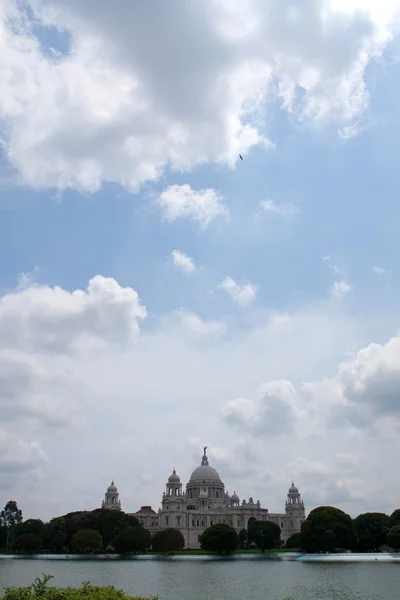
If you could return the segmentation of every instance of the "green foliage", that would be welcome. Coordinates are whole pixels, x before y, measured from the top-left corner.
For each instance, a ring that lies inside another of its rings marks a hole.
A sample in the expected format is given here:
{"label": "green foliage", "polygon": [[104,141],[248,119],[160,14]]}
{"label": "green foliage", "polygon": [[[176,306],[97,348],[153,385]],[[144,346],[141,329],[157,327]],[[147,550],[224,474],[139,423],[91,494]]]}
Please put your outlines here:
{"label": "green foliage", "polygon": [[247,549],[248,547],[248,534],[246,529],[245,528],[240,530],[238,535],[239,541],[239,547],[242,549]]}
{"label": "green foliage", "polygon": [[5,548],[8,549],[9,543],[10,535],[12,531],[15,526],[22,522],[23,519],[22,512],[15,501],[9,501],[1,512],[0,515],[0,526],[6,530]]}
{"label": "green foliage", "polygon": [[289,537],[287,541],[286,542],[285,547],[291,549],[298,549],[302,548],[302,536],[301,532],[298,532]]}
{"label": "green foliage", "polygon": [[234,553],[239,544],[239,538],[234,528],[226,524],[218,523],[206,529],[200,538],[201,548],[202,549],[211,553],[221,555],[228,555]]}
{"label": "green foliage", "polygon": [[264,552],[269,549],[280,547],[280,539],[281,531],[279,526],[275,523],[268,521],[256,521],[258,520],[250,521],[249,519],[248,528],[248,541],[251,543],[255,543],[258,549]]}
{"label": "green foliage", "polygon": [[24,554],[28,555],[31,554],[35,554],[39,552],[41,548],[41,538],[33,533],[25,533],[20,535],[13,540],[12,547],[12,551],[18,554]]}
{"label": "green foliage", "polygon": [[332,545],[334,541],[333,534],[335,537],[335,547],[339,547],[345,549],[350,549],[354,548],[355,542],[355,537],[353,529],[353,525],[351,517],[339,509],[328,506],[322,506],[311,511],[307,518],[302,524],[301,532],[302,536],[302,547],[308,552],[328,551],[332,550]]}
{"label": "green foliage", "polygon": [[144,527],[131,527],[119,533],[112,543],[113,547],[118,554],[125,554],[141,552],[142,553],[146,551],[152,544],[152,539],[150,534]]}
{"label": "green foliage", "polygon": [[387,542],[389,546],[395,550],[400,550],[400,525],[399,525],[392,527],[389,531],[387,535]]}
{"label": "green foliage", "polygon": [[400,509],[396,509],[391,515],[389,518],[387,525],[387,529],[389,530],[396,526],[400,526]]}
{"label": "green foliage", "polygon": [[[37,578],[32,586],[23,588],[6,588],[4,596],[0,600],[36,600],[43,597],[47,600],[146,600],[138,597],[135,598],[128,596],[121,590],[116,590],[113,586],[105,587],[96,587],[87,582],[83,583],[81,588],[77,589],[69,588],[59,588],[51,587],[47,585],[52,577],[51,575],[43,575],[43,579]],[[147,600],[158,600],[156,598]]]}
{"label": "green foliage", "polygon": [[99,552],[102,548],[103,544],[102,538],[99,532],[93,529],[82,529],[75,533],[72,539],[72,550],[78,554],[93,553]]}
{"label": "green foliage", "polygon": [[178,530],[171,528],[169,528],[158,532],[153,536],[152,541],[152,548],[154,552],[168,553],[172,553],[183,549],[185,545],[185,541],[182,533]]}
{"label": "green foliage", "polygon": [[389,519],[388,515],[381,513],[365,513],[358,516],[353,523],[356,536],[357,550],[362,551],[371,551],[375,552],[386,543],[387,533],[387,524]]}

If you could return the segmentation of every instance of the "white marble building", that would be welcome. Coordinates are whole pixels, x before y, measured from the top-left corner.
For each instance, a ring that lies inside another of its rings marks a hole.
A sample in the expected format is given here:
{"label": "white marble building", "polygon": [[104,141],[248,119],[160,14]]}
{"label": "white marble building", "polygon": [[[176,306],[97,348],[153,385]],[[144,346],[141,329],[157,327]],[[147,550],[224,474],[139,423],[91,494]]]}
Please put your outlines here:
{"label": "white marble building", "polygon": [[[153,534],[159,530],[171,527],[180,530],[184,536],[187,548],[200,548],[199,538],[206,528],[217,523],[226,523],[235,528],[238,533],[242,529],[247,527],[249,519],[253,517],[258,520],[271,521],[279,525],[281,529],[281,539],[285,541],[293,534],[300,531],[301,524],[305,518],[305,508],[299,492],[293,483],[288,492],[284,514],[270,513],[267,508],[262,508],[259,499],[255,503],[251,497],[247,500],[240,500],[235,491],[232,497],[227,493],[218,473],[209,463],[205,446],[201,464],[193,472],[183,493],[181,480],[174,469],[168,480],[162,499],[162,505],[157,514],[150,506],[142,506],[140,510],[133,514],[138,518],[139,522]],[[112,496],[108,507],[106,493],[106,500],[103,507],[113,508],[115,501],[120,508],[118,496]]]}

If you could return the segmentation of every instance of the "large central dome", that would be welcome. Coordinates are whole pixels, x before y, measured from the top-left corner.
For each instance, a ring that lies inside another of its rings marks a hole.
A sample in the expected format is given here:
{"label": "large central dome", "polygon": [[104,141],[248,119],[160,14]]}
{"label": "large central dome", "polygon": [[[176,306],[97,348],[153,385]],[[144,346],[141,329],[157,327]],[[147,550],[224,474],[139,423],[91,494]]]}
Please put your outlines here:
{"label": "large central dome", "polygon": [[219,475],[217,471],[212,467],[208,463],[208,458],[206,454],[206,448],[205,446],[204,453],[202,458],[201,465],[194,470],[191,475],[189,483],[200,483],[204,481],[211,482],[215,482],[221,485],[221,480]]}

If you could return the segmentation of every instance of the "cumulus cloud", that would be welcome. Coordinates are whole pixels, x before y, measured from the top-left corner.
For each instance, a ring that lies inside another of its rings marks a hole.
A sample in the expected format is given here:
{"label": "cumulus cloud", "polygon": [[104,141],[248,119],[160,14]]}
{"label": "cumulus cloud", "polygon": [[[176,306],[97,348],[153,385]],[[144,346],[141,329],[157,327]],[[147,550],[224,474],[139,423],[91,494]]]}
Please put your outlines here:
{"label": "cumulus cloud", "polygon": [[184,253],[177,250],[173,250],[171,254],[174,265],[179,269],[187,273],[192,273],[196,267],[193,259]]}
{"label": "cumulus cloud", "polygon": [[251,305],[254,301],[256,297],[257,291],[257,286],[249,282],[241,284],[237,283],[234,279],[228,276],[223,280],[219,286],[219,288],[226,291],[229,295],[234,303],[242,307],[247,307]]}
{"label": "cumulus cloud", "polygon": [[330,294],[334,297],[337,298],[341,298],[347,294],[352,291],[352,286],[345,280],[338,280],[333,283],[333,285],[330,290]]}
{"label": "cumulus cloud", "polygon": [[230,425],[239,429],[246,429],[256,436],[289,434],[294,431],[299,412],[296,406],[296,392],[292,383],[287,380],[276,380],[262,384],[258,391],[261,397],[254,399],[236,398],[227,402],[223,407],[223,418]]}
{"label": "cumulus cloud", "polygon": [[204,229],[217,217],[228,217],[228,210],[223,202],[223,198],[219,193],[212,189],[206,189],[197,191],[192,189],[187,183],[183,185],[174,185],[170,186],[162,192],[160,199],[160,205],[165,219],[169,221],[173,221],[180,218],[184,218],[198,222]]}
{"label": "cumulus cloud", "polygon": [[123,288],[113,279],[97,275],[90,280],[86,290],[75,290],[70,292],[57,287],[52,288],[45,285],[22,286],[16,293],[3,296],[0,300],[0,335],[1,345],[14,348],[39,348],[61,352],[81,348],[95,344],[118,343],[130,340],[139,334],[139,321],[146,317],[146,308],[141,305],[137,292],[131,288]]}
{"label": "cumulus cloud", "polygon": [[[92,191],[99,189],[103,182],[117,182],[131,190],[137,190],[144,182],[157,180],[166,168],[184,170],[209,161],[231,165],[256,144],[268,144],[260,124],[269,113],[263,109],[266,99],[277,97],[286,110],[300,119],[321,122],[332,120],[344,131],[352,131],[353,121],[361,120],[368,103],[364,74],[371,59],[379,57],[389,40],[396,4],[387,0],[384,11],[358,0],[345,6],[336,0],[308,2],[296,5],[282,0],[246,0],[212,0],[204,6],[192,1],[188,2],[152,0],[140,7],[126,0],[118,0],[111,5],[104,0],[71,1],[67,3],[60,0],[32,0],[29,6],[34,12],[34,26],[17,0],[7,0],[0,8],[1,112],[3,147],[11,166],[19,172],[24,182],[36,187],[70,187]],[[50,27],[69,36],[71,50],[66,52],[44,51],[38,35]]]}
{"label": "cumulus cloud", "polygon": [[292,217],[299,213],[299,208],[294,205],[289,203],[287,204],[277,204],[272,200],[264,200],[260,202],[260,206],[265,212],[269,212],[274,213],[282,217],[287,219]]}
{"label": "cumulus cloud", "polygon": [[[293,476],[309,504],[332,497],[359,509],[351,456],[356,452],[364,456],[358,464],[361,470],[380,451],[379,438],[396,439],[386,427],[387,420],[400,423],[396,401],[399,344],[397,336],[384,345],[367,345],[362,341],[373,338],[373,331],[361,333],[340,305],[332,315],[331,302],[283,315],[263,314],[250,328],[242,329],[183,310],[157,319],[138,336],[136,325],[131,330],[127,323],[137,320],[138,300],[130,288],[122,288],[114,281],[110,294],[101,293],[94,301],[97,310],[87,309],[88,290],[79,292],[77,302],[74,293],[33,283],[4,295],[0,304],[10,317],[18,310],[24,324],[15,323],[16,339],[3,332],[0,338],[0,411],[17,460],[23,464],[39,464],[45,480],[29,483],[30,497],[21,478],[21,497],[25,498],[27,516],[53,517],[58,511],[97,507],[111,476],[118,481],[123,507],[133,511],[146,502],[158,507],[165,479],[175,465],[185,481],[199,461],[203,445],[209,444],[212,463],[218,467],[229,491],[236,489],[242,498],[252,495],[276,511],[282,509],[282,499]],[[318,453],[320,463],[327,463],[340,447],[340,455],[321,495],[317,478],[297,460],[300,456],[309,461]],[[113,324],[121,324],[131,332],[118,344],[109,332]],[[104,342],[85,346],[79,342],[81,329]],[[50,508],[40,503],[40,494],[61,491]],[[364,472],[359,472],[360,490],[374,491],[374,477],[366,484]],[[336,369],[337,358],[350,348],[355,354]],[[392,507],[399,487],[390,487],[386,501]],[[332,485],[333,478],[342,483],[343,496]],[[190,438],[197,440],[192,454],[186,444]],[[0,502],[7,502],[6,492],[0,490]],[[188,431],[183,437],[176,438],[176,431]],[[360,432],[355,451],[354,432]],[[362,440],[374,429],[375,437]],[[132,471],[132,455],[138,458]],[[46,464],[41,450],[50,458]],[[134,481],[143,481],[139,490]],[[51,305],[55,297],[58,311]]]}

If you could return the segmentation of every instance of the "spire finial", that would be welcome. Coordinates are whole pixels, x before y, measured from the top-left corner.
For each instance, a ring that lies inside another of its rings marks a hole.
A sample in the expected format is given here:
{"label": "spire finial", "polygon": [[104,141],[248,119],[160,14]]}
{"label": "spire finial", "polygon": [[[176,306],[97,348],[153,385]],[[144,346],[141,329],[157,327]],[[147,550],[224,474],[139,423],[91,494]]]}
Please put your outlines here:
{"label": "spire finial", "polygon": [[208,446],[204,446],[203,451],[204,449],[204,452],[201,463],[203,465],[208,465],[208,458],[206,453]]}

